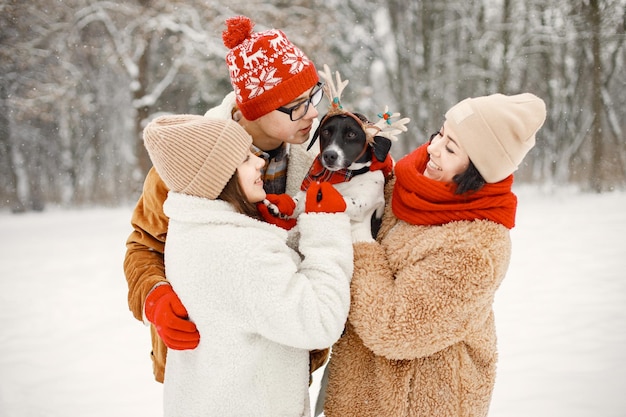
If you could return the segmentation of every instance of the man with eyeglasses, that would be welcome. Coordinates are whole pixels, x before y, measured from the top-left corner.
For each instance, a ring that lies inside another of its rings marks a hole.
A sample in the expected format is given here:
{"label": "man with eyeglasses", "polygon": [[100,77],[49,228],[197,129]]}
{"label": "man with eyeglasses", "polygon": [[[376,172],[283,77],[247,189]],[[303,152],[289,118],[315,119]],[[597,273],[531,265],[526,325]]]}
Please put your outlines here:
{"label": "man with eyeglasses", "polygon": [[[318,112],[315,107],[319,104],[323,96],[322,83],[318,82],[310,89],[305,91],[299,96],[284,106],[280,106],[274,111],[259,118],[264,120],[249,121],[245,117],[239,118],[239,122],[253,137],[254,152],[266,160],[263,180],[265,189],[268,194],[282,194],[288,189],[288,194],[294,194],[292,187],[287,187],[288,158],[291,145],[299,145],[307,141],[311,132],[318,122],[317,118]],[[261,128],[256,136],[251,133],[256,128]],[[289,116],[289,120],[294,123],[285,123],[285,114]]]}
{"label": "man with eyeglasses", "polygon": [[[307,151],[305,143],[318,124],[316,106],[320,103],[323,93],[315,67],[302,51],[290,42],[282,31],[273,29],[257,33],[252,32],[253,24],[247,17],[237,16],[226,21],[227,28],[223,33],[224,44],[229,49],[226,58],[233,90],[220,105],[208,111],[204,116],[218,119],[231,118],[239,123],[253,138],[253,151],[266,160],[263,172],[264,189],[271,194],[295,194],[320,148]],[[180,350],[196,348],[200,337],[195,324],[189,320],[186,310],[166,279],[163,256],[168,223],[162,207],[169,191],[153,167],[147,175],[143,190],[131,219],[133,230],[126,242],[127,250],[124,262],[124,269],[129,288],[128,299],[129,307],[136,319],[144,321],[146,306],[151,308],[151,325],[153,370],[156,381],[163,382],[167,348]],[[325,362],[329,350],[311,352],[311,373]],[[158,286],[167,286],[166,290],[152,291]]]}

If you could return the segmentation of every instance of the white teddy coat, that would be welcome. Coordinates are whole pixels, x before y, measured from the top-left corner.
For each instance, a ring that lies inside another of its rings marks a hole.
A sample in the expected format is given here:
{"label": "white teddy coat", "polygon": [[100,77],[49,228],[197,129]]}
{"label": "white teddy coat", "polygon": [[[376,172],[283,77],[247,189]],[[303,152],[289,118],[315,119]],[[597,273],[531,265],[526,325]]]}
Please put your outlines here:
{"label": "white teddy coat", "polygon": [[347,317],[350,301],[349,289],[353,268],[353,256],[349,220],[346,214],[302,214],[298,221],[300,236],[299,254],[286,245],[288,233],[284,230],[235,212],[231,205],[219,200],[211,200],[170,192],[164,206],[165,213],[170,219],[165,251],[166,275],[202,336],[196,350],[168,351],[164,385],[164,415],[168,417],[221,416],[246,416],[297,417],[309,415],[308,383],[309,379],[309,350],[329,347],[340,337]]}

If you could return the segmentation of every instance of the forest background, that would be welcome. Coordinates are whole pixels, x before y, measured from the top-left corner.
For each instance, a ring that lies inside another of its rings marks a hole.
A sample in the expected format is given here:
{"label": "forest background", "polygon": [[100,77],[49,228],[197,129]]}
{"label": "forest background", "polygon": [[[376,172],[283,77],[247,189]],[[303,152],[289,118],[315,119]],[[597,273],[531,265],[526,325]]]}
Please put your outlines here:
{"label": "forest background", "polygon": [[[408,131],[394,144],[392,152],[397,159],[422,143],[442,124],[445,111],[463,98],[499,92],[509,94],[532,92],[547,101],[548,117],[536,144],[516,175],[516,182],[534,183],[548,189],[572,185],[584,191],[602,192],[626,188],[626,0],[230,0],[146,0],[112,1],[80,0],[1,0],[0,5],[0,208],[18,212],[44,209],[46,205],[72,207],[96,205],[117,206],[135,202],[150,164],[140,134],[149,118],[165,113],[202,113],[219,102],[231,90],[221,36],[225,20],[233,15],[246,14],[256,23],[255,31],[278,27],[321,68],[325,63],[351,81],[342,97],[344,106],[373,118],[386,107],[411,118]],[[323,115],[326,101],[318,108]]]}

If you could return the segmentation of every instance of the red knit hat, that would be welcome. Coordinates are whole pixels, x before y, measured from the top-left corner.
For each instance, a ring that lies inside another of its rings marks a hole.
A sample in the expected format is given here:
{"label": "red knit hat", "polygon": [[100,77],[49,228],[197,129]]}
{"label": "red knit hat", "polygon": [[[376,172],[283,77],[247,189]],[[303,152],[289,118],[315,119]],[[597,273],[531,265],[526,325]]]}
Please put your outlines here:
{"label": "red knit hat", "polygon": [[314,65],[299,48],[290,42],[282,31],[273,29],[257,33],[252,32],[254,24],[250,19],[244,16],[237,16],[226,20],[227,29],[222,33],[224,45],[231,50],[226,54],[226,61],[229,68],[231,83],[235,92],[238,108],[247,120],[254,120],[289,103],[316,84],[319,78]]}

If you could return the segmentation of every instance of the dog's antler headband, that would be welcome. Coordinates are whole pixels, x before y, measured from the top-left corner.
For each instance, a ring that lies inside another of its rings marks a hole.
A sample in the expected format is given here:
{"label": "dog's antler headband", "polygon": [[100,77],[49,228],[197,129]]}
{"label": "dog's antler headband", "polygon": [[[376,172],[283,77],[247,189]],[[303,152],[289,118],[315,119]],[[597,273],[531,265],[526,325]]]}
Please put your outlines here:
{"label": "dog's antler headband", "polygon": [[[341,94],[350,81],[348,80],[342,81],[340,74],[337,70],[335,74],[337,82],[337,86],[333,83],[333,79],[329,68],[327,64],[324,64],[324,71],[320,75],[325,81],[323,88],[324,93],[328,98],[330,102],[329,110],[327,115],[333,115],[343,113],[350,113],[343,110],[340,99],[341,99]],[[358,123],[361,123],[360,119]]]}
{"label": "dog's antler headband", "polygon": [[400,117],[400,113],[390,113],[386,105],[383,113],[377,114],[380,119],[377,123],[365,123],[354,114],[343,109],[341,102],[341,94],[350,81],[346,80],[342,81],[339,71],[335,71],[336,79],[336,86],[333,80],[331,72],[327,64],[324,64],[324,70],[320,75],[325,81],[323,89],[330,102],[329,110],[324,119],[339,114],[345,114],[352,117],[358,121],[365,131],[368,143],[372,143],[375,136],[381,136],[393,141],[397,141],[397,135],[408,130],[406,126],[411,120],[408,118],[403,118],[392,123],[390,119]]}
{"label": "dog's antler headband", "polygon": [[[380,119],[377,123],[365,122],[351,112],[344,110],[341,104],[341,94],[350,81],[341,79],[340,73],[336,70],[336,86],[333,80],[329,67],[325,63],[324,71],[319,74],[326,81],[322,89],[330,102],[329,109],[327,113],[321,121],[320,126],[330,117],[341,114],[351,117],[357,121],[362,127],[366,135],[367,143],[374,143],[374,136],[381,136],[395,142],[399,133],[408,131],[405,125],[411,120],[408,118],[403,118],[392,123],[390,119],[400,116],[400,113],[389,113],[387,105],[383,113],[377,114]],[[309,144],[307,150],[311,149],[317,138],[317,131]]]}
{"label": "dog's antler headband", "polygon": [[392,113],[388,111],[388,107],[386,105],[384,112],[378,114],[379,120],[377,123],[364,126],[364,129],[367,135],[372,137],[377,136],[381,136],[393,141],[397,140],[397,135],[402,132],[406,132],[407,130],[406,124],[410,123],[410,118],[404,118],[397,120],[392,123],[391,119],[400,116],[400,113]]}

